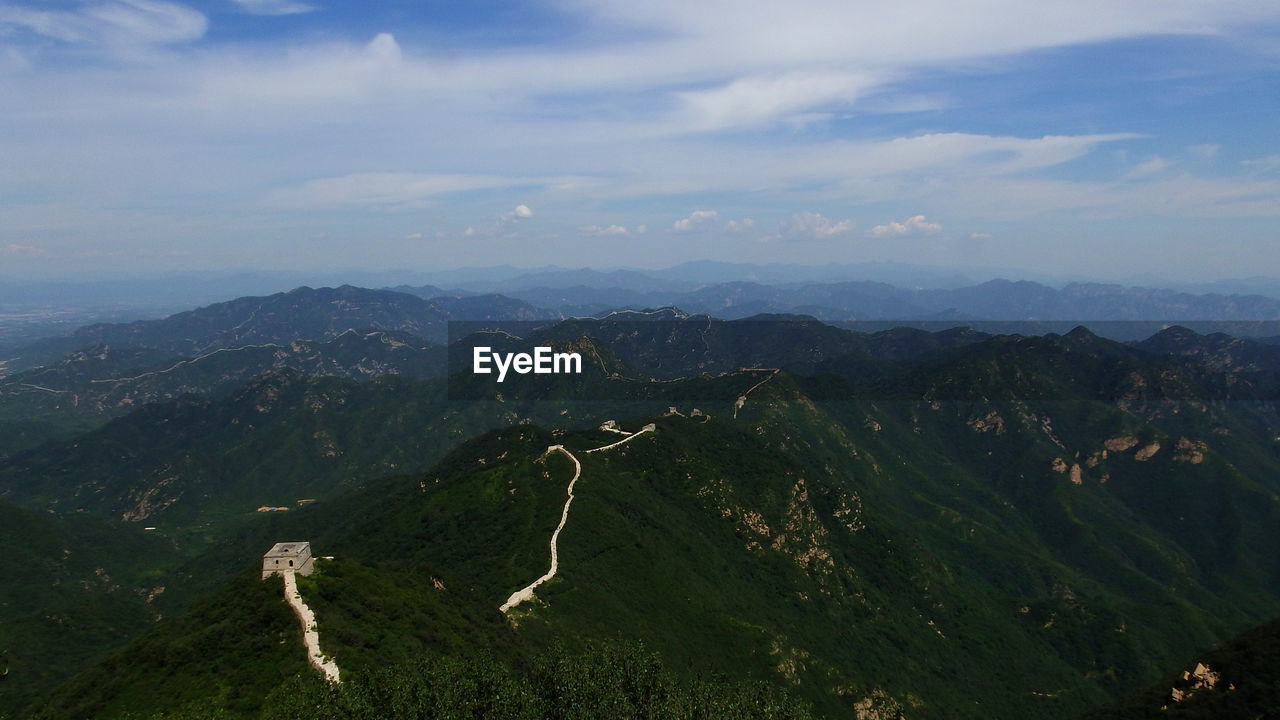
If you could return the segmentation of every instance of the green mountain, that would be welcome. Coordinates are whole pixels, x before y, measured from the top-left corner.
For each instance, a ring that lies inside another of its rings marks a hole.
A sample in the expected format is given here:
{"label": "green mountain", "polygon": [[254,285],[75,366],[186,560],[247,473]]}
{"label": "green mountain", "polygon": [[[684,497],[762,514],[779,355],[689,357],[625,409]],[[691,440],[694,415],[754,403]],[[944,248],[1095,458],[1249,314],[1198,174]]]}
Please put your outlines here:
{"label": "green mountain", "polygon": [[154,320],[90,325],[79,329],[67,336],[45,339],[23,348],[17,357],[6,359],[6,371],[13,372],[50,363],[67,353],[95,345],[150,348],[181,357],[196,357],[218,349],[267,344],[287,345],[295,339],[324,340],[351,330],[381,330],[410,334],[442,345],[447,337],[447,322],[462,319],[501,320],[531,320],[545,315],[525,304],[499,296],[462,299],[442,296],[437,302],[406,293],[346,286],[334,288],[301,288],[264,297],[243,297]]}
{"label": "green mountain", "polygon": [[728,322],[705,315],[691,315],[674,307],[651,311],[618,311],[599,318],[578,318],[536,328],[526,336],[529,342],[589,337],[605,345],[623,361],[655,379],[670,379],[702,374],[716,375],[751,367],[781,368],[800,374],[834,373],[861,380],[900,373],[903,363],[929,354],[978,342],[990,336],[967,329],[953,329],[935,333],[904,328],[865,334],[835,327],[803,315],[758,315]]}
{"label": "green mountain", "polygon": [[[487,429],[520,422],[538,422],[573,427],[596,425],[617,411],[634,413],[663,411],[679,398],[697,396],[710,382],[709,377],[656,385],[637,379],[639,374],[587,339],[555,346],[578,350],[594,359],[581,374],[521,385],[513,380],[502,386],[469,373],[426,381],[388,374],[362,383],[331,376],[312,376],[287,368],[263,374],[224,398],[188,395],[166,402],[147,405],[87,433],[22,452],[0,462],[0,495],[32,509],[68,514],[86,512],[160,528],[189,550],[203,547],[239,522],[257,520],[260,508],[297,508],[300,503],[324,498],[385,474],[423,470],[459,443]],[[724,386],[745,389],[753,376],[747,373]]]}
{"label": "green mountain", "polygon": [[230,349],[219,349],[194,358],[173,357],[162,351],[143,348],[97,345],[69,354],[55,363],[0,378],[0,417],[16,427],[50,428],[45,432],[12,439],[0,448],[0,456],[31,448],[41,441],[87,431],[143,405],[171,400],[184,395],[226,396],[263,373],[287,367],[309,375],[340,377],[361,380],[393,374],[414,378],[429,378],[445,373],[445,349],[409,335],[380,331],[362,333],[350,330],[326,341],[294,340],[285,344],[248,345]]}
{"label": "green mountain", "polygon": [[145,404],[175,398],[186,393],[223,396],[267,370],[289,367],[310,374],[364,379],[393,373],[425,379],[445,373],[444,352],[439,348],[448,338],[448,323],[464,319],[492,326],[556,317],[516,300],[494,295],[426,299],[405,293],[343,286],[338,288],[302,288],[266,297],[245,297],[154,320],[86,326],[66,336],[43,339],[21,348],[6,348],[0,371],[0,457],[34,447],[47,440],[70,437]]}
{"label": "green mountain", "polygon": [[[301,586],[319,621],[322,645],[354,679],[372,677],[387,666],[462,655],[509,642],[512,668],[560,643],[576,654],[603,640],[641,641],[680,677],[716,675],[787,686],[831,718],[871,712],[910,717],[1069,717],[1152,680],[1196,652],[1258,621],[1280,615],[1280,513],[1274,452],[1257,448],[1269,411],[1223,403],[1176,367],[1080,330],[1066,336],[993,338],[923,360],[900,375],[866,381],[765,372],[705,379],[699,414],[675,401],[673,413],[622,422],[634,437],[609,428],[568,431],[526,424],[493,431],[463,445],[426,473],[367,482],[362,489],[245,527],[184,572],[222,574],[250,563],[277,538],[307,538],[319,554],[337,556]],[[556,575],[504,616],[498,605],[547,571],[550,539],[563,516]],[[568,514],[565,490],[580,465]],[[154,702],[128,706],[142,713],[161,709]],[[119,694],[136,681],[123,673]]]}
{"label": "green mountain", "polygon": [[[863,337],[806,320],[761,319],[759,327],[652,313],[552,326],[522,341],[493,334],[483,340],[510,350],[540,339],[584,354],[584,374],[493,379],[467,373],[424,382],[391,375],[363,383],[278,370],[221,399],[185,398],[140,409],[77,439],[17,455],[0,465],[0,490],[30,508],[146,519],[190,554],[151,608],[194,625],[159,625],[122,653],[160,654],[203,622],[176,617],[207,594],[206,617],[230,601],[217,590],[281,539],[307,539],[319,554],[336,556],[301,586],[316,613],[323,643],[355,688],[372,687],[405,668],[495,653],[500,671],[532,683],[530,669],[561,646],[568,657],[589,657],[601,643],[644,644],[678,685],[720,677],[786,687],[826,716],[1071,717],[1150,682],[1212,644],[1280,613],[1280,418],[1265,397],[1223,394],[1229,373],[1190,358],[1112,343],[1083,330],[1040,337],[898,331]],[[80,716],[73,701],[91,686],[101,713],[155,713],[194,704],[239,713],[287,709],[290,700],[255,690],[233,702],[194,679],[207,670],[180,659],[165,669],[118,659],[71,681],[47,705],[52,717]],[[553,533],[558,541],[558,572],[508,613],[498,607],[547,571]],[[184,649],[209,659],[242,652],[200,635]],[[159,678],[188,689],[170,705],[146,689]],[[783,366],[713,375],[723,355],[738,363]],[[270,678],[298,674],[269,656]],[[290,505],[290,512],[254,513],[258,505]],[[580,466],[568,514],[566,489]],[[464,357],[472,336],[450,350]],[[773,346],[751,347],[765,331]]]}

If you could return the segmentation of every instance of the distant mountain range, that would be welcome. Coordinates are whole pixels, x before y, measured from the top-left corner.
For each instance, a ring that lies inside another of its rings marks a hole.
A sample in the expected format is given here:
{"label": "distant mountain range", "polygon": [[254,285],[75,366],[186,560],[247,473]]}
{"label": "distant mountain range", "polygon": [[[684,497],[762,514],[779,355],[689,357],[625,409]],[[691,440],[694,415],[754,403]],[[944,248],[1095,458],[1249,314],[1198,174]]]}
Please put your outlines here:
{"label": "distant mountain range", "polygon": [[[181,309],[240,296],[263,296],[290,287],[348,283],[388,287],[428,299],[493,294],[522,299],[535,306],[574,315],[593,314],[626,306],[638,309],[672,305],[729,319],[764,312],[806,313],[827,321],[890,320],[899,322],[1024,320],[1079,322],[1123,321],[1174,322],[1274,321],[1280,281],[1261,277],[1190,284],[1145,277],[1123,284],[1010,272],[996,268],[949,268],[883,263],[814,266],[742,264],[700,261],[658,270],[489,267],[435,271],[328,274],[241,272],[172,274],[115,280],[51,281],[0,279],[0,360],[15,347],[92,322],[117,322],[125,318],[155,318]],[[1218,328],[1239,335],[1280,335],[1280,331],[1225,325]],[[1147,325],[1141,331],[1128,331],[1121,339],[1137,339],[1158,329]]]}
{"label": "distant mountain range", "polygon": [[1251,335],[1280,335],[1280,300],[1261,296],[1194,295],[1172,291],[1096,284],[1069,284],[1060,290],[1028,281],[993,280],[980,285],[950,289],[908,289],[871,281],[778,286],[747,282],[720,283],[679,291],[610,284],[596,285],[512,287],[504,293],[534,305],[570,314],[594,314],[619,307],[648,308],[670,305],[731,320],[763,313],[803,313],[828,322],[867,321],[955,323],[1001,321],[1044,323],[1189,323],[1260,323]]}

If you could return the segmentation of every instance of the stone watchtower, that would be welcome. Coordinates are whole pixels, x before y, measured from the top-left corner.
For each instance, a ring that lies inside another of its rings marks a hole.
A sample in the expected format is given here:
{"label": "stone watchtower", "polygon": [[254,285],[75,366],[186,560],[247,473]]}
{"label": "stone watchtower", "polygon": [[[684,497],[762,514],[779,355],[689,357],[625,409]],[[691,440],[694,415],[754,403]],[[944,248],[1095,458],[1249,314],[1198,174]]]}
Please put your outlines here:
{"label": "stone watchtower", "polygon": [[288,570],[303,575],[309,575],[313,571],[314,565],[309,542],[285,542],[274,545],[263,557],[262,578],[265,579],[275,574],[285,574]]}

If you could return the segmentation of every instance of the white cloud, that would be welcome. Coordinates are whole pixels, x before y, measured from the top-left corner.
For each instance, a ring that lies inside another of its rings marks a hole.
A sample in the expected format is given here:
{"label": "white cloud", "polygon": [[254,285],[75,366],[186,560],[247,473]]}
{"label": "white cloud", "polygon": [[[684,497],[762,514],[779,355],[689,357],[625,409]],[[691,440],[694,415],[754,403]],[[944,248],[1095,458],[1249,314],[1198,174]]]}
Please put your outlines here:
{"label": "white cloud", "polygon": [[[484,191],[484,204],[458,209],[458,224],[470,219],[487,234],[500,211],[521,201],[539,204],[542,224],[546,192],[569,229],[595,218],[570,217],[567,209],[613,207],[644,197],[656,230],[737,229],[729,219],[661,221],[716,197],[749,197],[777,218],[801,208],[880,206],[886,218],[921,212],[978,228],[991,219],[1050,215],[1055,222],[1092,214],[1268,215],[1280,201],[1275,175],[1280,156],[1220,167],[1239,177],[1195,178],[1170,168],[1134,184],[1100,174],[1074,181],[1046,178],[1042,171],[1137,137],[1126,133],[1044,137],[1035,125],[1005,135],[946,131],[956,119],[945,113],[904,124],[941,130],[895,138],[867,136],[868,122],[834,122],[814,133],[809,124],[846,113],[901,112],[939,86],[937,70],[998,77],[1021,52],[1169,33],[1203,33],[1226,45],[1241,37],[1237,29],[1280,20],[1280,5],[1246,0],[1147,2],[1139,0],[1081,0],[1079,4],[989,0],[958,11],[941,0],[859,3],[842,0],[799,0],[785,11],[756,0],[632,3],[574,0],[561,3],[590,41],[501,47],[440,38],[421,44],[414,28],[344,40],[357,30],[341,29],[270,39],[220,33],[193,47],[171,47],[205,35],[205,16],[176,2],[153,0],[0,0],[0,114],[7,130],[0,135],[0,192],[51,198],[48,203],[0,210],[23,217],[22,225],[0,223],[0,243],[43,243],[36,231],[69,222],[115,240],[135,237],[134,224],[111,216],[106,208],[158,208],[145,229],[146,237],[193,236],[191,217],[200,215],[204,237],[245,237],[244,258],[293,222],[378,222],[378,211],[432,206],[445,193]],[[125,66],[100,62],[87,50],[64,43],[169,45]],[[1190,167],[1197,150],[1168,147],[1168,138],[1132,144],[1137,158],[1158,151]],[[245,9],[278,10],[317,0],[238,0]],[[808,237],[852,228],[851,220],[810,227]],[[1108,114],[1087,119],[1106,130],[1130,130]],[[981,98],[947,94],[936,104],[961,106]],[[381,227],[390,235],[404,233],[402,216]],[[319,210],[318,219],[266,212]]]}
{"label": "white cloud", "polygon": [[533,217],[533,212],[531,208],[524,204],[519,204],[511,210],[502,213],[498,221],[498,225],[501,226],[521,221]]}
{"label": "white cloud", "polygon": [[779,224],[778,234],[766,236],[766,240],[782,239],[793,240],[803,240],[826,239],[849,233],[854,229],[854,222],[850,219],[844,219],[837,222],[833,222],[821,214],[805,211],[793,215]]}
{"label": "white cloud", "polygon": [[983,232],[970,232],[967,237],[971,240],[983,240],[992,238],[991,234]]}
{"label": "white cloud", "polygon": [[462,234],[465,237],[471,237],[477,234],[477,230],[472,226],[467,226],[464,230]]}
{"label": "white cloud", "polygon": [[274,16],[304,13],[315,11],[315,6],[292,0],[234,0],[234,2],[247,12],[252,14]]}
{"label": "white cloud", "polygon": [[738,126],[749,126],[764,123],[774,119],[791,117],[802,126],[827,115],[799,114],[810,108],[832,104],[841,105],[851,102],[858,93],[878,84],[871,75],[852,73],[816,73],[802,72],[768,76],[754,76],[739,78],[725,85],[708,90],[682,92],[679,96],[684,106],[689,130],[715,130]]}
{"label": "white cloud", "polygon": [[[1154,4],[1140,0],[1081,0],[1072,3],[995,0],[964,5],[963,11],[945,0],[900,0],[896,2],[852,3],[845,0],[793,0],[783,13],[771,0],[653,0],[643,3],[619,3],[612,0],[576,0],[569,6],[584,10],[603,27],[621,27],[655,36],[675,66],[690,45],[703,46],[703,64],[792,67],[853,62],[869,66],[944,63],[961,58],[984,58],[1042,48],[1097,43],[1120,38],[1168,33],[1215,34],[1225,27],[1275,19],[1278,12],[1272,4],[1240,0],[1213,2],[1178,1]],[[667,62],[655,69],[666,70]]]}
{"label": "white cloud", "polygon": [[672,232],[683,233],[689,232],[706,227],[708,223],[715,220],[718,216],[717,210],[695,210],[690,215],[675,222],[672,227]]}
{"label": "white cloud", "polygon": [[741,220],[729,220],[726,224],[726,229],[730,232],[738,233],[740,232],[744,232],[753,228],[756,222],[751,218],[744,218]]}
{"label": "white cloud", "polygon": [[[625,226],[614,224],[606,226],[591,225],[581,227],[579,231],[585,235],[596,236],[623,236],[631,233]],[[639,227],[636,232],[643,232]]]}
{"label": "white cloud", "polygon": [[916,215],[901,223],[897,222],[891,222],[875,226],[867,233],[874,237],[894,237],[930,234],[941,230],[941,224],[930,222],[923,215]]}

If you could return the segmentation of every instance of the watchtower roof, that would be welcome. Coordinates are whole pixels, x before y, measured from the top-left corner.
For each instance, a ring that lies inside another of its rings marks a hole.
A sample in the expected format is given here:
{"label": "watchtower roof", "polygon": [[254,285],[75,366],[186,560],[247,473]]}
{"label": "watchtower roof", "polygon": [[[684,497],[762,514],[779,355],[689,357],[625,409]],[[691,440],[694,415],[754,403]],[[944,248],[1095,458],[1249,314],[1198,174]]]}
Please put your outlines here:
{"label": "watchtower roof", "polygon": [[292,557],[301,555],[305,553],[308,555],[310,550],[308,542],[282,542],[274,545],[265,555],[276,557]]}

